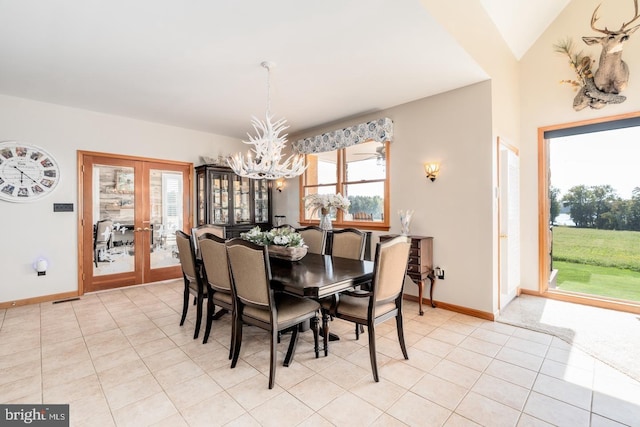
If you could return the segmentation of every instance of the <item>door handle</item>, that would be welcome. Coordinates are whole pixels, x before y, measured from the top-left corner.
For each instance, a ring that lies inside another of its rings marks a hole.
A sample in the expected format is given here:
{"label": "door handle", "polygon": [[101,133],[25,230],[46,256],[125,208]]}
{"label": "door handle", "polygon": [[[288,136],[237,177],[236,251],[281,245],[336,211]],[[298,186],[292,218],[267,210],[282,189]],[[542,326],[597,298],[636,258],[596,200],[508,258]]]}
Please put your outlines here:
{"label": "door handle", "polygon": [[149,231],[152,230],[148,227],[146,227],[142,230],[145,231]]}
{"label": "door handle", "polygon": [[136,232],[140,232],[144,230],[140,227],[139,227],[134,231]]}
{"label": "door handle", "polygon": [[509,236],[506,234],[500,234],[499,237],[502,238],[506,238]]}

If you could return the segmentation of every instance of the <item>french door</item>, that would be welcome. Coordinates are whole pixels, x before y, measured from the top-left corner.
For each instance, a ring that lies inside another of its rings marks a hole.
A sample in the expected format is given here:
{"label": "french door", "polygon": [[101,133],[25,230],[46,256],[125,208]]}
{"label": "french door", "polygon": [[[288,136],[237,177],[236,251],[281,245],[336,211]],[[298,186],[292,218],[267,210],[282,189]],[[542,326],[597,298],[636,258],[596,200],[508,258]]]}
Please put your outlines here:
{"label": "french door", "polygon": [[80,193],[79,212],[79,294],[182,277],[182,273],[177,252],[175,230],[191,230],[192,163],[167,161],[89,152],[78,152]]}

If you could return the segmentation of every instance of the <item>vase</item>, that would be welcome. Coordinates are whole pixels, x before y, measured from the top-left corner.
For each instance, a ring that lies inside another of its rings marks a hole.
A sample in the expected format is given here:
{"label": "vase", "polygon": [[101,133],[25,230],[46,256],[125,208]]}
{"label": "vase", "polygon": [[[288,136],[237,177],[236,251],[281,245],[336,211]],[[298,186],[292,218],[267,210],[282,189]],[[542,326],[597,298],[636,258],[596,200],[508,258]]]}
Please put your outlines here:
{"label": "vase", "polygon": [[330,214],[330,210],[327,208],[321,208],[320,213],[320,220],[319,227],[324,230],[331,230],[332,228],[332,224]]}

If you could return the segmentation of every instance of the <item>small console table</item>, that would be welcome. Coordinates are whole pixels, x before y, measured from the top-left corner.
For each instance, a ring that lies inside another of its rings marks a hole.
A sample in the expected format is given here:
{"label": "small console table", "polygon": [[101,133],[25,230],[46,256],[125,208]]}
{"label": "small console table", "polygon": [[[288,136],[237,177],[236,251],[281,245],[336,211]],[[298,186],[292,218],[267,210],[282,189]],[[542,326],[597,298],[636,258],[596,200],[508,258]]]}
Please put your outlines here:
{"label": "small console table", "polygon": [[[435,281],[435,276],[433,266],[433,237],[410,235],[408,236],[411,240],[411,246],[409,260],[407,266],[407,274],[418,287],[419,295],[419,314],[423,316],[424,312],[422,306],[424,283],[427,278],[430,282],[430,302],[432,307],[437,307],[433,301],[433,289]],[[399,235],[380,235],[380,241],[383,242]]]}

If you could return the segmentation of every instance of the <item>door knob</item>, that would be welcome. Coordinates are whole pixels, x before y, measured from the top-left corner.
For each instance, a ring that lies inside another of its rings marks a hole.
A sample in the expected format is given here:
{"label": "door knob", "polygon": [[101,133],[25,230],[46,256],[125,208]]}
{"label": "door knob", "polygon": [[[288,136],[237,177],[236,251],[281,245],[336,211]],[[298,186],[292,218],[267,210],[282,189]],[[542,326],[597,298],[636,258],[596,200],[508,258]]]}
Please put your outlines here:
{"label": "door knob", "polygon": [[142,228],[139,227],[134,231],[139,232],[143,231]]}
{"label": "door knob", "polygon": [[149,231],[152,230],[148,227],[146,227],[142,230],[145,231]]}

